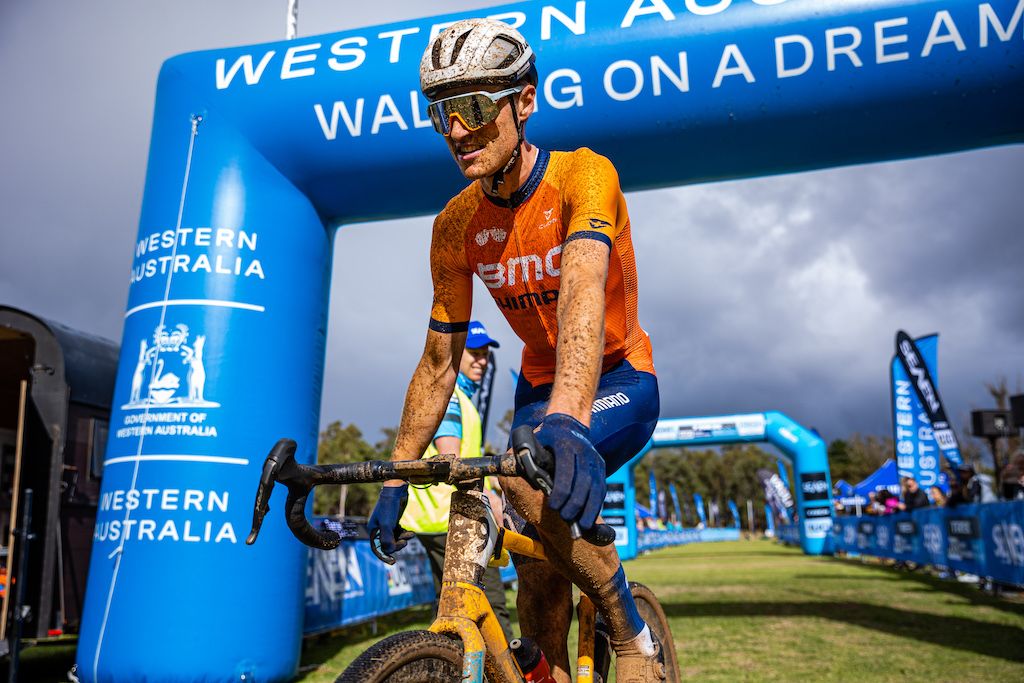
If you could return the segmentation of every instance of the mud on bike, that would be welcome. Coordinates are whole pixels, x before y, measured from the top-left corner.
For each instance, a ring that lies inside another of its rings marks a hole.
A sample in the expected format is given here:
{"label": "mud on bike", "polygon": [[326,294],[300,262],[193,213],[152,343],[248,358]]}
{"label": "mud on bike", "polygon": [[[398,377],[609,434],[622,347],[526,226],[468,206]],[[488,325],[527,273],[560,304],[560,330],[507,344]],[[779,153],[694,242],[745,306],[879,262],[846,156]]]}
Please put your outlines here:
{"label": "mud on bike", "polygon": [[[481,587],[481,577],[487,565],[505,566],[511,553],[546,561],[544,544],[497,523],[481,484],[485,476],[520,476],[543,493],[551,493],[554,457],[538,445],[529,426],[513,431],[511,454],[462,459],[452,454],[414,461],[371,461],[334,465],[301,465],[293,459],[297,443],[283,438],[266,458],[256,498],[252,530],[246,543],[254,543],[269,506],[269,497],[276,482],[288,489],[284,513],[290,530],[305,545],[329,551],[342,542],[337,532],[316,530],[305,517],[306,500],[314,486],[379,482],[398,479],[417,485],[445,482],[456,487],[451,500],[448,536],[437,615],[428,630],[402,632],[384,639],[363,652],[336,680],[343,683],[446,683],[453,680],[468,683],[520,683],[528,680],[523,673],[540,654],[529,638],[507,641]],[[578,635],[576,683],[607,683],[613,651],[610,637],[593,602],[582,593],[576,608]],[[639,612],[662,644],[668,683],[681,680],[674,644],[665,613],[651,590],[640,583],[628,583]],[[597,546],[614,542],[614,528],[599,523],[581,536]],[[395,559],[381,551],[378,532],[370,539],[372,552],[382,561],[394,565]],[[573,524],[572,537],[581,537],[579,528]]]}

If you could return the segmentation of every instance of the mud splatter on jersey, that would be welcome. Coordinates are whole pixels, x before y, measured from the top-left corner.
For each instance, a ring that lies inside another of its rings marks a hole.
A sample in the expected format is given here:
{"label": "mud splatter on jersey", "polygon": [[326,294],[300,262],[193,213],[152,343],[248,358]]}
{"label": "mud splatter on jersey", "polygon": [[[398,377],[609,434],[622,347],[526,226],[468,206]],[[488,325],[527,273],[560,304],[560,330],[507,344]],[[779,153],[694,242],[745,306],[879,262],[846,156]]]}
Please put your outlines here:
{"label": "mud splatter on jersey", "polygon": [[488,196],[476,181],[449,202],[435,220],[431,249],[431,264],[434,286],[431,328],[446,332],[464,330],[471,316],[473,274],[480,278],[524,345],[522,374],[534,386],[553,382],[562,246],[574,239],[597,239],[610,247],[606,297],[603,372],[625,358],[639,371],[654,373],[650,340],[637,321],[637,277],[627,209],[612,162],[585,147],[572,152],[549,152],[541,150],[529,179],[508,201]]}

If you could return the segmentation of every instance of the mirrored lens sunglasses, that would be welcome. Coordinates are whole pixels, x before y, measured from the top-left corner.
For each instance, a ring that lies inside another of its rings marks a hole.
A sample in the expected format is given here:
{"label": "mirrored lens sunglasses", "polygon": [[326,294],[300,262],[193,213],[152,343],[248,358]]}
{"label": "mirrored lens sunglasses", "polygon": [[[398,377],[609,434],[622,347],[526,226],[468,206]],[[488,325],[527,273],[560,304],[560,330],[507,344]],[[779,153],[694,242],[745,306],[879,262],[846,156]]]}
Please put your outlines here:
{"label": "mirrored lens sunglasses", "polygon": [[523,91],[522,85],[512,88],[493,93],[482,91],[462,94],[432,102],[428,106],[428,112],[435,131],[447,136],[451,131],[451,119],[455,116],[468,131],[475,131],[495,120],[501,111],[500,100],[505,97]]}

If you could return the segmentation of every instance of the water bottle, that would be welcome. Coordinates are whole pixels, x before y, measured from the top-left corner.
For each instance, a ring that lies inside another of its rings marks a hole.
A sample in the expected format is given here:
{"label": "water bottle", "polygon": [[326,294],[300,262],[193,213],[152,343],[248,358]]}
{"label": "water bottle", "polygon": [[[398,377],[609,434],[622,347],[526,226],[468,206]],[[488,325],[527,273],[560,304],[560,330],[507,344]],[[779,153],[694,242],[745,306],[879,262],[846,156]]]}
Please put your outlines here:
{"label": "water bottle", "polygon": [[508,644],[527,681],[533,683],[555,683],[555,679],[551,675],[549,666],[543,653],[537,644],[531,638],[514,639]]}

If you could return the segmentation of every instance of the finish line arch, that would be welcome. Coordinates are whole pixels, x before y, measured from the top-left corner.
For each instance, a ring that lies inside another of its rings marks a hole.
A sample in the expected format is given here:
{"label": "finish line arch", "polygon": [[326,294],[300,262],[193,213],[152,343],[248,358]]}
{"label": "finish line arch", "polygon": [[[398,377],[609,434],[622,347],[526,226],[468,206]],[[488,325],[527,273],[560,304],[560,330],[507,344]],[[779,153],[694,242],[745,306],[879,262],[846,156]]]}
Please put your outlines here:
{"label": "finish line arch", "polygon": [[637,532],[633,510],[635,499],[634,467],[650,450],[667,447],[693,447],[764,442],[774,445],[793,468],[796,506],[800,521],[799,531],[802,549],[809,555],[819,555],[824,552],[832,521],[831,481],[826,444],[814,431],[805,428],[780,412],[771,411],[762,413],[686,418],[661,418],[646,448],[609,479],[609,488],[616,492],[615,501],[621,486],[621,505],[606,505],[603,513],[606,519],[613,519],[618,530],[625,526],[616,542],[621,557],[625,559],[637,556]]}
{"label": "finish line arch", "polygon": [[[299,657],[306,553],[280,524],[268,523],[256,547],[242,545],[262,456],[281,435],[297,439],[305,462],[316,456],[333,231],[340,225],[436,212],[464,183],[427,121],[417,89],[418,61],[430,37],[464,13],[276,43],[194,53],[172,58],[161,70],[101,496],[78,653],[81,680],[289,679]],[[1024,134],[1024,0],[957,1],[953,0],[705,0],[553,0],[512,4],[486,12],[519,26],[538,52],[541,77],[539,113],[530,123],[530,137],[544,148],[590,147],[614,160],[625,191],[902,158],[1022,141]],[[275,606],[273,618],[241,617],[238,612],[257,601]]]}

